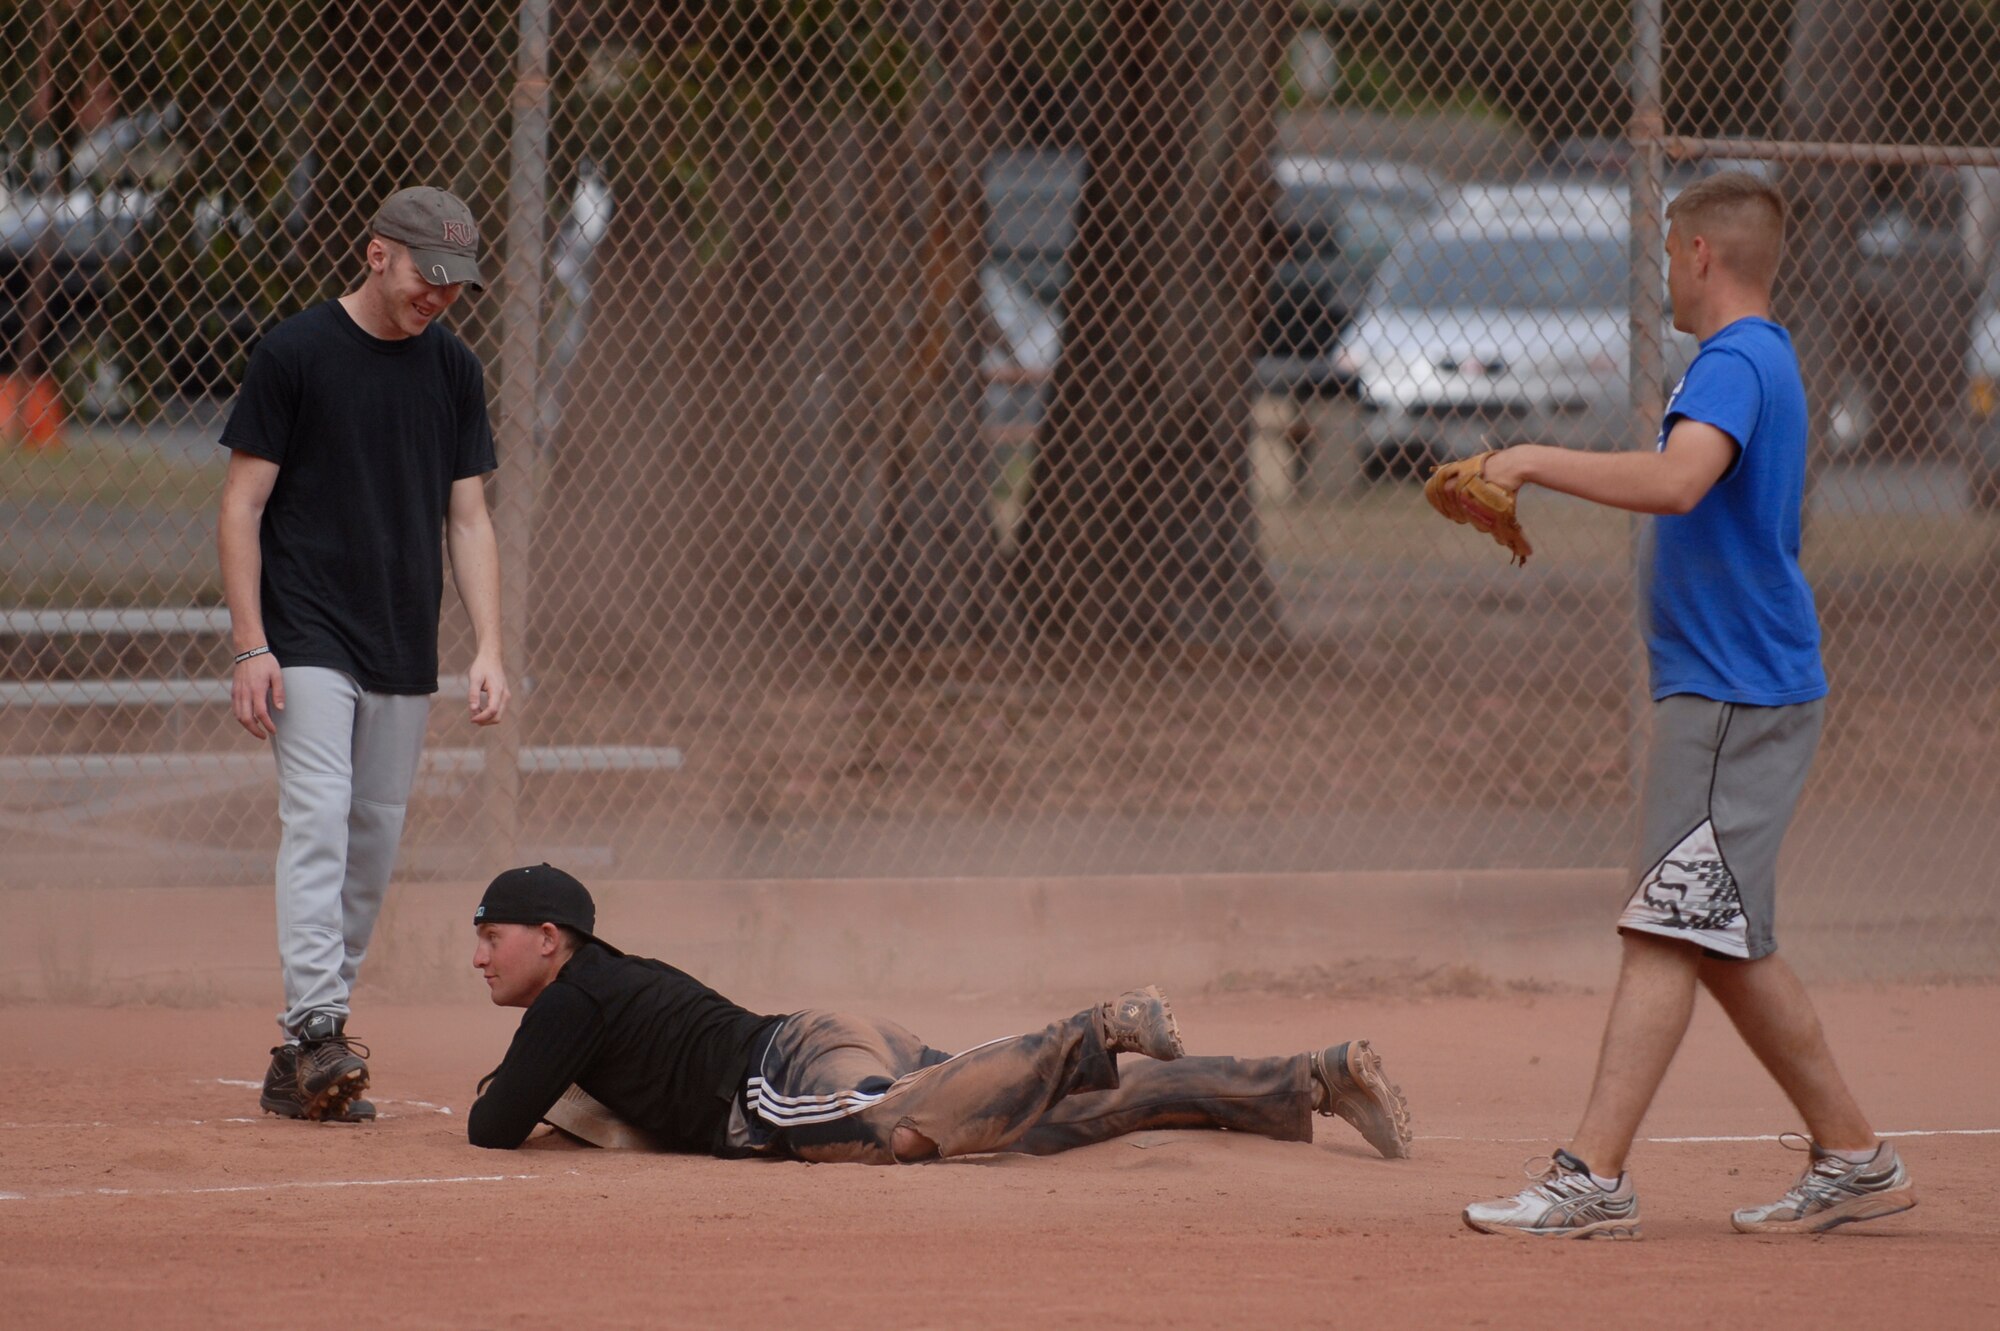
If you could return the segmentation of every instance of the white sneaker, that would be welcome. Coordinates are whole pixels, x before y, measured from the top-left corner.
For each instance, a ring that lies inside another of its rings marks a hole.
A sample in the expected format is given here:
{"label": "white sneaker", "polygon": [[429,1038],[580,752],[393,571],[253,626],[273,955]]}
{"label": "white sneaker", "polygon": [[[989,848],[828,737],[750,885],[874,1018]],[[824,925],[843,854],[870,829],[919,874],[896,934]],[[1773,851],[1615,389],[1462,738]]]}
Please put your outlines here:
{"label": "white sneaker", "polygon": [[1616,1189],[1606,1192],[1591,1177],[1584,1163],[1560,1148],[1547,1158],[1531,1158],[1524,1171],[1538,1182],[1513,1196],[1469,1205],[1463,1213],[1465,1224],[1480,1232],[1524,1237],[1637,1239],[1641,1237],[1638,1208],[1629,1173],[1622,1175]]}
{"label": "white sneaker", "polygon": [[1810,1163],[1796,1183],[1776,1202],[1733,1212],[1732,1228],[1745,1233],[1817,1233],[1850,1223],[1880,1218],[1914,1208],[1918,1201],[1910,1177],[1891,1144],[1883,1141],[1870,1161],[1857,1164],[1830,1153],[1800,1134],[1786,1133],[1779,1140],[1790,1149],[1810,1151]]}

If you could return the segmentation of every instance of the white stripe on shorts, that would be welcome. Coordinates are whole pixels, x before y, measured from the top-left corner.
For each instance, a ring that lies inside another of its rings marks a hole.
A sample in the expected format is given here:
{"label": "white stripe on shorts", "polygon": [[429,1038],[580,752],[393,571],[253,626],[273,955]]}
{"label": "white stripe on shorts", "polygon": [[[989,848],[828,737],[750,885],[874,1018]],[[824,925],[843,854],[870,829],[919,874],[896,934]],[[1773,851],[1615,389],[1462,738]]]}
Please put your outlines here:
{"label": "white stripe on shorts", "polygon": [[761,1076],[752,1075],[747,1081],[747,1100],[750,1111],[778,1128],[835,1121],[864,1111],[882,1100],[888,1092],[866,1092],[851,1090],[824,1095],[785,1096],[772,1089]]}
{"label": "white stripe on shorts", "polygon": [[[865,1111],[914,1080],[944,1065],[940,1063],[899,1078],[881,1093],[847,1090],[815,1095],[785,1095],[775,1090],[762,1074],[753,1074],[746,1080],[746,1100],[749,1111],[776,1127],[787,1127],[836,1121]],[[947,1058],[946,1064],[976,1051],[1018,1037],[1000,1037],[971,1047]]]}

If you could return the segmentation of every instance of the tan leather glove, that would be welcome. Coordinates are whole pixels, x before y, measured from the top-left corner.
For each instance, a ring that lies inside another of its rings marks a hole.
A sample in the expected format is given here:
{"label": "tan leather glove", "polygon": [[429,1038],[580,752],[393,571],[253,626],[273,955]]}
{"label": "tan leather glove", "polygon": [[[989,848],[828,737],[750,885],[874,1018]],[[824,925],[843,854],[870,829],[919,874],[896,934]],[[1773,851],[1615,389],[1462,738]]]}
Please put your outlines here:
{"label": "tan leather glove", "polygon": [[1439,513],[1457,523],[1475,525],[1512,553],[1514,564],[1524,565],[1533,549],[1517,519],[1516,493],[1484,479],[1484,462],[1495,450],[1487,450],[1472,457],[1435,467],[1425,486],[1425,497]]}

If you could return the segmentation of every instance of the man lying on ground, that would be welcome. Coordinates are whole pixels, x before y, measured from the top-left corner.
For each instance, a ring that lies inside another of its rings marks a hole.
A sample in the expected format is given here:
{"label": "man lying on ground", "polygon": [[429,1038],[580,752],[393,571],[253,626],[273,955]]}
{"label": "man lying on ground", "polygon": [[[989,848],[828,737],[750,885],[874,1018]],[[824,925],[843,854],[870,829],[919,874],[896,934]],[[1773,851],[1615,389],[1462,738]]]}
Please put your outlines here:
{"label": "man lying on ground", "polygon": [[[661,1149],[731,1158],[757,1155],[888,1164],[1000,1151],[1047,1154],[1150,1128],[1228,1129],[1283,1140],[1309,1141],[1314,1113],[1343,1118],[1386,1158],[1407,1158],[1412,1143],[1407,1105],[1366,1040],[1276,1058],[1185,1057],[1174,1018],[1157,988],[1138,989],[1025,1035],[993,1040],[952,1056],[933,1048],[896,1023],[816,1009],[773,1017],[751,1013],[666,963],[623,954],[594,936],[595,906],[586,887],[565,872],[545,864],[507,870],[492,881],[475,915],[474,967],[484,975],[494,1004],[527,1009],[502,1064],[484,1081],[467,1123],[474,1146],[512,1150],[545,1119],[593,1140],[641,1141]],[[1137,1053],[1151,1060],[1119,1068],[1119,1053]]]}

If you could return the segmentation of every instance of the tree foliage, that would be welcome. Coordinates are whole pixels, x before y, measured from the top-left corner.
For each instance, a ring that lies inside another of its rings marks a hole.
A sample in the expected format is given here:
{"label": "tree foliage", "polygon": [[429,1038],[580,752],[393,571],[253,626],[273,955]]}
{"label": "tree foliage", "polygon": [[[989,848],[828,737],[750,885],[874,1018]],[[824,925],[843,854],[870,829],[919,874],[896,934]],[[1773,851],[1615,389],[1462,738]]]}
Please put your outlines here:
{"label": "tree foliage", "polygon": [[[1455,105],[1489,107],[1542,139],[1621,133],[1629,118],[1631,0],[1409,0],[1361,5],[1304,0],[1300,17],[1333,33],[1345,56],[1347,79],[1339,100],[1393,110],[1425,110]],[[1666,121],[1677,132],[1698,135],[1774,135],[1783,121],[1784,77],[1798,0],[1676,0],[1663,6]],[[2000,133],[2000,99],[1989,73],[2000,61],[2000,7],[1987,0],[1894,0],[1881,56],[1884,70],[1883,132],[1898,141],[1986,143]]]}

